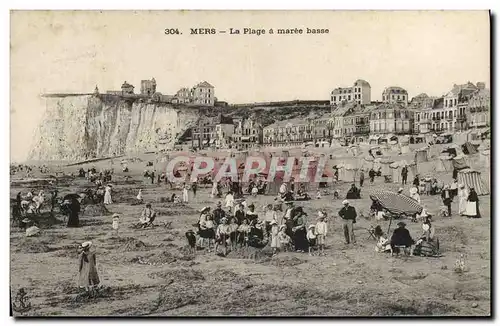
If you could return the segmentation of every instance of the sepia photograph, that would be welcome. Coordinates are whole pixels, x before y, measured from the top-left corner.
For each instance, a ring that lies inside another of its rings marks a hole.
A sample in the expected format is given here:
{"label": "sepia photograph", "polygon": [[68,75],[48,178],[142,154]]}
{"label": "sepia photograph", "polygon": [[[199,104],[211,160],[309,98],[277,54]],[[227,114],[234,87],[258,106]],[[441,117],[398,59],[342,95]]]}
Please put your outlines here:
{"label": "sepia photograph", "polygon": [[12,317],[355,317],[492,317],[491,76],[491,12],[487,10],[358,10],[274,11],[164,10],[10,10],[10,277],[10,305]]}

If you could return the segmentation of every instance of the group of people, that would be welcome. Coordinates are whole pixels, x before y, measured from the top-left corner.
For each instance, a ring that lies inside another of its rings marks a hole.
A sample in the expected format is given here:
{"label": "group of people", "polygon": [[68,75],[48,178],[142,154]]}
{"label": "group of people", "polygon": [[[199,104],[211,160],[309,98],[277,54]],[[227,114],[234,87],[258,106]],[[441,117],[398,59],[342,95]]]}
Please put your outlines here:
{"label": "group of people", "polygon": [[269,204],[262,208],[262,212],[257,212],[254,204],[249,204],[242,198],[236,200],[231,192],[229,192],[224,203],[218,202],[215,209],[204,207],[200,212],[199,221],[195,224],[198,229],[198,246],[202,248],[206,242],[210,251],[212,242],[215,244],[215,253],[221,245],[225,254],[229,248],[244,247],[242,246],[262,247],[269,243],[274,254],[283,251],[294,250],[298,252],[308,252],[312,255],[312,249],[317,246],[320,254],[324,254],[324,246],[327,233],[326,213],[319,212],[316,224],[306,225],[307,215],[300,206],[296,207],[292,201],[285,202],[286,209],[281,211],[280,206],[275,204]]}
{"label": "group of people", "polygon": [[434,226],[432,224],[429,216],[422,221],[422,233],[416,242],[412,237],[408,229],[406,229],[406,223],[402,221],[399,222],[390,239],[388,238],[379,225],[375,227],[374,234],[377,238],[378,241],[375,247],[376,251],[381,253],[388,252],[392,254],[399,254],[402,249],[410,255],[431,256],[439,256],[439,241],[435,234]]}

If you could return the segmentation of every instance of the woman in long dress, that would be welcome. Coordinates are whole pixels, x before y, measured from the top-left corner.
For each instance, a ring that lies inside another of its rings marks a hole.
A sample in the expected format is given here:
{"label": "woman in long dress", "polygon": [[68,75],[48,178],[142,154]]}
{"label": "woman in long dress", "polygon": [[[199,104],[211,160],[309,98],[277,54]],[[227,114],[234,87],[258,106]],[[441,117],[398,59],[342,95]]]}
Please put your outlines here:
{"label": "woman in long dress", "polygon": [[211,194],[211,198],[216,198],[218,194],[218,182],[214,180],[213,182]]}
{"label": "woman in long dress", "polygon": [[99,285],[100,281],[97,270],[96,263],[96,258],[95,251],[90,250],[92,246],[92,242],[88,241],[81,244],[81,252],[79,258],[79,278],[78,285],[83,288],[87,291],[92,290],[95,286]]}
{"label": "woman in long dress", "polygon": [[111,185],[108,184],[105,189],[104,200],[104,204],[112,204],[111,192],[112,188]]}
{"label": "woman in long dress", "polygon": [[183,203],[188,203],[189,199],[188,191],[188,187],[185,183],[184,185],[183,190]]}
{"label": "woman in long dress", "polygon": [[467,199],[469,195],[469,193],[466,187],[462,184],[460,184],[458,193],[459,203],[458,211],[459,215],[464,215],[466,211],[467,201]]}
{"label": "woman in long dress", "polygon": [[466,210],[465,215],[471,218],[479,218],[481,217],[479,209],[479,201],[478,196],[474,188],[471,188],[470,191],[469,195],[467,199],[467,206]]}

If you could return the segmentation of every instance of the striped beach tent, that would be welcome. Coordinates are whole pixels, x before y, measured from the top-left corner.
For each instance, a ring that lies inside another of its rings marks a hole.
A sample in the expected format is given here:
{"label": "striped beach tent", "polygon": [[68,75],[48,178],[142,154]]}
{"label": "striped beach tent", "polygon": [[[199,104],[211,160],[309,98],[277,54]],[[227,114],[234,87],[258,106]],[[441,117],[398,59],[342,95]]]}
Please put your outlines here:
{"label": "striped beach tent", "polygon": [[473,188],[475,189],[478,195],[485,195],[489,194],[489,188],[486,183],[482,180],[480,172],[469,168],[458,171],[458,183],[465,185],[468,189]]}

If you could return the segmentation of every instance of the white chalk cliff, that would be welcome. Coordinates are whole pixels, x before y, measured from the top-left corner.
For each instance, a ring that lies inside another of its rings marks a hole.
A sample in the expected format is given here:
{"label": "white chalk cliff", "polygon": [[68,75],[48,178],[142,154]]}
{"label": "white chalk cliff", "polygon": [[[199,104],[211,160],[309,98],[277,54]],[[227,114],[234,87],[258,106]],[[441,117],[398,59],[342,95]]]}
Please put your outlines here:
{"label": "white chalk cliff", "polygon": [[184,132],[197,119],[199,114],[197,108],[183,107],[175,107],[171,104],[163,103],[151,103],[146,100],[103,95],[80,95],[72,96],[46,97],[46,114],[36,131],[34,143],[29,155],[29,160],[79,160],[128,154],[134,154],[171,148],[175,142],[176,138]]}

